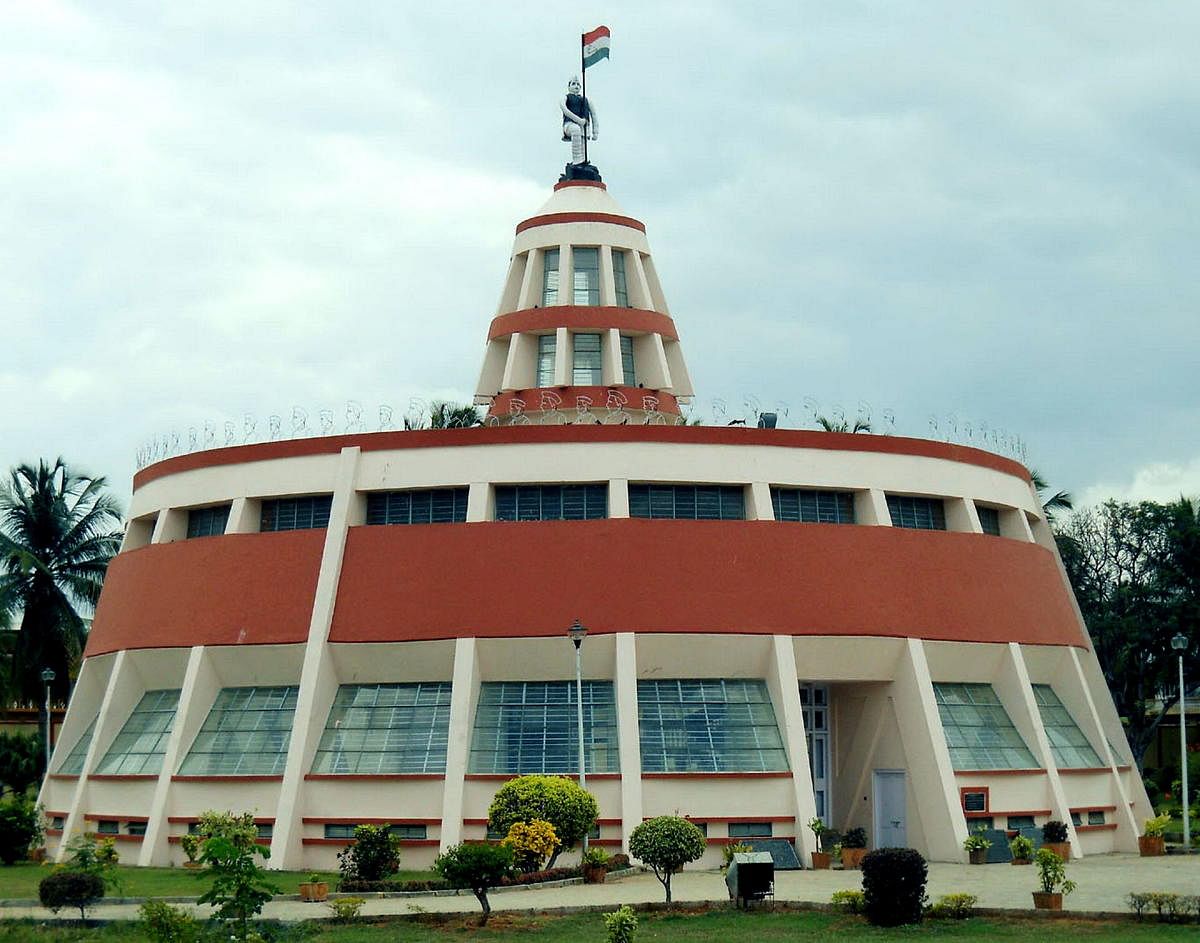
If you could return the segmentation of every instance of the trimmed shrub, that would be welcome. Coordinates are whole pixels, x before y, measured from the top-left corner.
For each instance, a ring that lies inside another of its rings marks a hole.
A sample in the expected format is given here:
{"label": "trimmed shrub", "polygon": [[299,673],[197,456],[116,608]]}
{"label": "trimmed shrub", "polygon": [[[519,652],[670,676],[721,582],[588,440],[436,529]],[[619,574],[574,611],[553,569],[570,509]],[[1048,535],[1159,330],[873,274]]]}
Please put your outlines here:
{"label": "trimmed shrub", "polygon": [[11,865],[27,859],[31,847],[40,843],[43,835],[42,819],[40,811],[32,801],[22,796],[16,795],[0,802],[0,861],[5,865]]}
{"label": "trimmed shrub", "polygon": [[434,868],[452,887],[469,889],[475,894],[482,907],[481,927],[487,924],[491,909],[487,894],[490,889],[498,885],[513,869],[513,853],[511,848],[497,844],[468,844],[464,843],[452,847],[435,859]]}
{"label": "trimmed shrub", "polygon": [[346,889],[343,885],[347,882],[373,882],[384,881],[400,869],[399,842],[386,825],[360,825],[355,828],[353,843],[338,854],[339,867],[341,874],[340,889]]}
{"label": "trimmed shrub", "polygon": [[561,850],[573,848],[593,828],[599,811],[596,799],[573,780],[561,776],[525,775],[509,781],[498,790],[489,808],[489,827],[495,832],[507,835],[513,824],[519,822],[546,821],[553,826],[560,844],[550,857],[548,866],[552,867]]}
{"label": "trimmed shrub", "polygon": [[338,882],[338,892],[358,893],[431,892],[451,889],[451,885],[447,881],[438,879],[401,881],[389,880],[374,881],[344,880]]}
{"label": "trimmed shrub", "polygon": [[356,919],[365,903],[365,899],[360,897],[345,897],[327,901],[327,906],[335,923],[349,923]]}
{"label": "trimmed shrub", "polygon": [[1069,840],[1069,835],[1067,827],[1062,821],[1056,820],[1048,820],[1043,826],[1043,842],[1048,843],[1063,843]]}
{"label": "trimmed shrub", "polygon": [[86,908],[102,899],[106,893],[103,879],[98,874],[69,870],[59,870],[50,874],[39,883],[39,900],[42,906],[56,913],[63,907],[79,907],[81,921],[86,918]]}
{"label": "trimmed shrub", "polygon": [[977,896],[965,892],[940,896],[937,901],[930,909],[930,916],[947,919],[967,919],[972,915],[973,909],[978,902]]}
{"label": "trimmed shrub", "polygon": [[847,831],[842,838],[841,843],[842,848],[858,849],[867,847],[867,836],[865,830],[861,827],[856,827]]}
{"label": "trimmed shrub", "polygon": [[656,876],[664,886],[667,904],[671,903],[671,876],[684,868],[684,864],[700,859],[707,846],[707,841],[698,827],[686,819],[678,816],[661,816],[639,824],[630,835],[630,850],[633,855],[652,868]]}
{"label": "trimmed shrub", "polygon": [[922,919],[928,868],[925,860],[916,850],[904,848],[883,848],[869,852],[862,861],[863,883],[866,917],[873,925],[886,927],[920,923]]}
{"label": "trimmed shrub", "polygon": [[627,905],[622,905],[618,910],[604,914],[604,921],[608,936],[608,943],[633,943],[638,927],[638,921],[635,913],[632,908]]}
{"label": "trimmed shrub", "polygon": [[865,900],[863,890],[843,889],[834,892],[831,896],[831,904],[844,912],[855,914],[861,914],[864,909]]}
{"label": "trimmed shrub", "polygon": [[501,879],[498,886],[518,886],[577,878],[582,877],[582,868],[577,867],[557,868],[532,872],[520,872],[508,874]]}
{"label": "trimmed shrub", "polygon": [[522,872],[530,873],[541,870],[545,864],[561,845],[553,825],[547,821],[535,819],[528,822],[518,821],[512,824],[501,844],[512,848],[516,865]]}
{"label": "trimmed shrub", "polygon": [[139,907],[139,925],[146,936],[156,943],[198,943],[202,935],[201,927],[191,913],[160,900],[148,900]]}

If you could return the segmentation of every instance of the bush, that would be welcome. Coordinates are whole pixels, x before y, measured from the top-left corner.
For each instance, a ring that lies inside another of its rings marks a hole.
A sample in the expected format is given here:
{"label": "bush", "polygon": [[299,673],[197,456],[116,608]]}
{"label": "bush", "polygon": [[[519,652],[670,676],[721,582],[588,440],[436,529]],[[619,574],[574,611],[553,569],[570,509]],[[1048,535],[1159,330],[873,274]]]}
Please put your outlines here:
{"label": "bush", "polygon": [[1128,903],[1140,922],[1145,913],[1153,909],[1160,921],[1169,922],[1179,922],[1191,915],[1200,915],[1200,896],[1163,892],[1146,892],[1128,894]]}
{"label": "bush", "polygon": [[235,938],[245,941],[250,937],[249,922],[280,889],[268,880],[265,871],[255,862],[255,856],[269,858],[269,850],[257,843],[257,833],[252,814],[210,813],[202,814],[200,829],[202,840],[200,862],[207,865],[212,884],[198,899],[198,903],[214,904],[216,920],[231,924]]}
{"label": "bush", "polygon": [[19,795],[15,795],[0,802],[0,861],[5,865],[11,865],[27,859],[30,849],[35,845],[40,845],[43,836],[42,813],[33,801]]}
{"label": "bush", "polygon": [[183,835],[180,841],[181,847],[185,854],[189,862],[197,862],[200,851],[201,839],[198,834],[189,833]]}
{"label": "bush", "polygon": [[978,900],[977,896],[965,893],[959,893],[940,896],[937,901],[930,909],[931,916],[950,919],[966,919],[970,917]]}
{"label": "bush", "polygon": [[888,927],[919,923],[922,919],[928,866],[923,858],[916,850],[904,848],[884,848],[869,852],[862,861],[865,914],[872,925]]}
{"label": "bush", "polygon": [[198,943],[201,937],[201,927],[191,913],[158,900],[147,900],[139,909],[139,925],[145,935],[155,943]]}
{"label": "bush", "polygon": [[865,830],[859,826],[846,832],[842,839],[841,844],[842,848],[859,849],[867,847],[867,836]]}
{"label": "bush", "polygon": [[581,867],[612,869],[612,858],[603,848],[596,846],[589,846],[588,851],[581,857]]}
{"label": "bush", "polygon": [[698,827],[686,819],[675,816],[661,816],[642,823],[635,828],[630,837],[630,850],[633,855],[651,867],[665,890],[667,903],[671,903],[671,876],[684,868],[684,864],[700,859],[707,846],[706,839]]}
{"label": "bush", "polygon": [[1062,821],[1056,820],[1048,820],[1043,826],[1043,842],[1050,843],[1062,843],[1069,841],[1069,833],[1066,825]]}
{"label": "bush", "polygon": [[860,890],[848,889],[834,891],[831,897],[832,905],[843,912],[855,914],[861,914],[864,909],[864,892]]}
{"label": "bush", "polygon": [[510,873],[503,877],[499,883],[500,886],[520,886],[582,877],[582,869],[577,867],[571,868],[557,868],[531,872],[522,872]]}
{"label": "bush", "polygon": [[534,819],[528,822],[518,821],[511,825],[501,844],[512,848],[516,867],[526,873],[540,871],[561,844],[551,823],[543,820]]}
{"label": "bush", "polygon": [[1162,837],[1165,833],[1166,829],[1171,825],[1172,819],[1171,814],[1164,814],[1144,821],[1143,834],[1148,837]]}
{"label": "bush", "polygon": [[1009,843],[1010,852],[1014,860],[1031,860],[1033,855],[1034,847],[1033,840],[1023,835],[1016,835]]}
{"label": "bush", "polygon": [[40,781],[44,766],[45,756],[42,733],[26,734],[15,733],[0,733],[0,793],[6,789],[17,795],[23,795]]}
{"label": "bush", "polygon": [[986,838],[982,829],[980,829],[975,832],[969,834],[963,843],[964,850],[970,851],[991,849],[992,842]]}
{"label": "bush", "polygon": [[1038,873],[1043,892],[1048,893],[1054,893],[1060,889],[1063,895],[1069,895],[1076,887],[1075,883],[1067,879],[1066,875],[1065,864],[1061,858],[1051,850],[1046,848],[1041,848],[1037,852],[1034,860]]}
{"label": "bush", "polygon": [[365,903],[365,899],[360,897],[345,897],[326,902],[334,921],[338,923],[349,923],[358,917],[362,908]]}
{"label": "bush", "polygon": [[551,868],[561,850],[572,848],[593,828],[599,811],[596,799],[573,780],[561,776],[527,775],[508,781],[497,792],[489,809],[489,825],[492,830],[507,835],[514,822],[548,821],[554,828],[556,836],[561,844],[551,856],[549,863]]}
{"label": "bush", "polygon": [[79,907],[81,921],[86,918],[86,908],[104,898],[105,888],[103,879],[97,874],[64,869],[53,872],[39,883],[39,900],[44,907],[56,914],[62,907]]}
{"label": "bush", "polygon": [[120,890],[123,885],[116,870],[119,858],[113,838],[100,839],[90,834],[83,834],[72,840],[66,847],[67,857],[67,870],[91,874],[102,880],[108,890]]}
{"label": "bush", "polygon": [[467,844],[463,843],[452,847],[435,859],[434,868],[452,887],[470,889],[480,902],[483,911],[480,926],[486,925],[491,910],[487,895],[488,890],[500,883],[513,868],[513,853],[511,848],[496,844]]}
{"label": "bush", "polygon": [[450,889],[449,883],[439,879],[423,880],[399,881],[392,880],[374,881],[348,880],[339,881],[337,888],[339,892],[360,893],[375,893],[416,892],[425,893]]}
{"label": "bush", "polygon": [[608,936],[608,943],[633,943],[638,927],[638,921],[635,913],[632,908],[627,905],[623,905],[617,910],[604,915],[604,921]]}
{"label": "bush", "polygon": [[359,881],[372,882],[385,880],[398,871],[400,866],[399,842],[386,825],[359,825],[355,828],[353,843],[337,855],[342,881]]}

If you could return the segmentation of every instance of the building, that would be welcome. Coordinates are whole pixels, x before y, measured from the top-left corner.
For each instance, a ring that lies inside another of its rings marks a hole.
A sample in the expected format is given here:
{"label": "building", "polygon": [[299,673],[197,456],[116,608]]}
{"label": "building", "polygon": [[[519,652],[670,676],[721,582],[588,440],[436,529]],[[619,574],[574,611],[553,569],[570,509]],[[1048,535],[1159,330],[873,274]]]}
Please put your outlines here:
{"label": "building", "polygon": [[565,630],[578,617],[591,630],[583,648],[588,780],[601,805],[597,842],[617,849],[647,816],[684,813],[706,828],[713,864],[724,842],[767,835],[794,841],[805,863],[814,846],[808,820],[866,828],[871,845],[911,845],[937,861],[965,861],[961,843],[975,824],[1015,830],[1055,818],[1069,821],[1074,855],[1135,850],[1140,821],[1152,813],[1025,467],[977,448],[889,436],[680,424],[679,403],[694,392],[642,223],[623,212],[600,181],[563,180],[537,213],[517,225],[511,265],[488,335],[476,400],[489,408],[484,427],[274,441],[172,457],[136,474],[124,548],[111,565],[75,693],[43,792],[53,855],[68,834],[94,830],[130,843],[125,858],[147,865],[182,861],[179,839],[206,808],[254,810],[277,868],[329,868],[357,822],[390,822],[403,842],[406,867],[426,865],[441,847],[485,838],[487,807],[498,785],[516,773],[576,771],[574,652]]}

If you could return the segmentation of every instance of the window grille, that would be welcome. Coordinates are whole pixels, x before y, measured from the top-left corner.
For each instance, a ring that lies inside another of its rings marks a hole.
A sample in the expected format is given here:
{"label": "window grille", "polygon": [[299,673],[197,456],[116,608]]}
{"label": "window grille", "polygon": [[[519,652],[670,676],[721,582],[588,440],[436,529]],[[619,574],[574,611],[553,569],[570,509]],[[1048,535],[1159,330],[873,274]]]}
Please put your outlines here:
{"label": "window grille", "polygon": [[1105,824],[1105,812],[1102,810],[1089,810],[1088,815],[1087,824],[1092,826]]}
{"label": "window grille", "polygon": [[761,680],[710,679],[706,680],[666,680],[638,681],[640,739],[643,770],[649,772],[747,772],[780,771],[788,769],[787,759],[765,683]]}
{"label": "window grille", "polygon": [[629,484],[630,516],[637,518],[672,519],[744,520],[744,486],[707,485],[669,485]]}
{"label": "window grille", "polygon": [[1001,536],[1000,521],[1000,514],[998,509],[984,506],[976,505],[976,508],[983,533],[993,536]]}
{"label": "window grille", "polygon": [[145,835],[148,823],[144,822],[126,822],[126,834],[133,836],[143,836]]}
{"label": "window grille", "polygon": [[1046,734],[1057,766],[1061,768],[1096,768],[1104,765],[1099,756],[1049,684],[1033,684],[1032,688]]}
{"label": "window grille", "polygon": [[373,525],[444,523],[456,523],[465,522],[468,496],[468,488],[436,489],[368,493],[366,523]]}
{"label": "window grille", "polygon": [[[470,756],[469,773],[514,774],[539,773],[575,773],[579,768],[576,686],[575,681],[515,682],[486,682],[481,685]],[[585,755],[588,773],[618,772],[619,766],[616,713],[613,686],[611,681],[583,681]]]}
{"label": "window grille", "polygon": [[98,820],[96,831],[98,835],[114,835],[119,834],[119,820]]}
{"label": "window grille", "polygon": [[[427,836],[427,826],[423,824],[417,825],[403,825],[393,824],[388,826],[388,831],[392,836],[401,840],[425,840]],[[353,839],[357,825],[341,823],[327,823],[324,827],[324,838],[329,839]]]}
{"label": "window grille", "polygon": [[599,291],[599,248],[575,247],[572,252],[573,268],[573,304],[578,305],[596,306],[600,304]]}
{"label": "window grille", "polygon": [[188,513],[187,538],[192,538],[224,535],[231,509],[231,504],[224,504],[210,507],[189,509]]}
{"label": "window grille", "polygon": [[96,769],[96,773],[133,775],[160,772],[167,743],[171,732],[180,694],[180,689],[148,691],[143,695]]}
{"label": "window grille", "polygon": [[538,335],[537,372],[537,387],[543,387],[554,386],[555,380],[556,334],[551,334]]}
{"label": "window grille", "polygon": [[965,791],[961,794],[964,812],[971,813],[986,813],[988,809],[988,792],[980,790],[978,791]]}
{"label": "window grille", "polygon": [[1006,820],[1006,829],[1010,831],[1015,831],[1026,828],[1035,828],[1035,822],[1034,816],[1028,815],[1009,815]]}
{"label": "window grille", "polygon": [[559,265],[560,249],[547,249],[544,253],[542,301],[542,307],[557,305],[559,292]]}
{"label": "window grille", "polygon": [[728,827],[728,837],[733,838],[768,838],[773,836],[773,823],[769,821],[763,822],[729,822]]}
{"label": "window grille", "polygon": [[913,529],[946,530],[944,503],[941,499],[893,495],[887,495],[886,500],[893,526]]}
{"label": "window grille", "polygon": [[1019,769],[1036,768],[1037,764],[990,684],[972,683],[934,683],[934,689],[953,769]]}
{"label": "window grille", "polygon": [[853,493],[777,487],[771,487],[771,495],[776,521],[851,524],[855,523]]}
{"label": "window grille", "polygon": [[634,356],[634,338],[630,336],[620,336],[620,345],[624,386],[637,386],[637,381]]}
{"label": "window grille", "polygon": [[312,772],[324,774],[385,774],[440,773],[445,771],[451,691],[449,682],[420,682],[399,684],[341,685],[338,690],[313,762]]}
{"label": "window grille", "polygon": [[315,495],[311,496],[263,501],[260,526],[262,532],[286,531],[327,527],[329,519],[332,499],[332,495]]}
{"label": "window grille", "polygon": [[98,717],[94,717],[59,768],[58,773],[65,775],[81,775],[87,752],[90,746],[94,731],[95,724]]}
{"label": "window grille", "polygon": [[607,517],[607,484],[589,484],[585,485],[541,485],[495,486],[495,520],[502,521],[580,520],[601,519]]}
{"label": "window grille", "polygon": [[593,386],[602,384],[601,349],[601,336],[597,334],[575,334],[573,338],[574,345],[573,354],[573,372],[572,381],[574,385]]}
{"label": "window grille", "polygon": [[281,775],[285,764],[298,693],[296,685],[270,687],[229,687],[220,691],[180,770],[182,775]]}
{"label": "window grille", "polygon": [[617,307],[629,307],[626,270],[626,252],[614,249],[612,255],[615,297],[614,302]]}

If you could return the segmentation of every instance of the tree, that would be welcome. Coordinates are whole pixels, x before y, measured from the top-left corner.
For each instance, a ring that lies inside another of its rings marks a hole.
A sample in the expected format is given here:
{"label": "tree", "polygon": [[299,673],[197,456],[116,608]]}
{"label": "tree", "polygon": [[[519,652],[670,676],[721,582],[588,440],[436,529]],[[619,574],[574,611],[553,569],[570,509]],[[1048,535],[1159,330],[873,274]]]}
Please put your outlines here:
{"label": "tree", "polygon": [[475,406],[467,404],[456,404],[444,401],[435,401],[430,404],[428,416],[405,417],[404,426],[406,430],[462,428],[480,425],[482,421],[478,410]]}
{"label": "tree", "polygon": [[400,866],[399,839],[394,836],[387,825],[358,825],[355,829],[353,843],[337,855],[342,882],[377,882],[385,880],[397,872]]}
{"label": "tree", "polygon": [[42,733],[26,734],[15,733],[0,733],[0,794],[7,790],[19,795],[24,794],[30,787],[40,782],[44,767],[45,757]]}
{"label": "tree", "polygon": [[501,844],[512,848],[516,865],[522,872],[529,873],[540,870],[546,861],[556,850],[560,844],[553,826],[547,821],[533,820],[527,823],[522,821],[514,822]]}
{"label": "tree", "polygon": [[561,776],[527,775],[509,781],[497,791],[489,809],[489,825],[493,831],[507,835],[514,823],[541,820],[551,824],[561,845],[555,849],[547,867],[553,867],[560,851],[574,847],[593,828],[599,811],[596,799],[573,780]]}
{"label": "tree", "polygon": [[435,859],[434,868],[453,888],[470,889],[476,896],[482,907],[481,927],[487,924],[491,911],[487,893],[512,871],[514,861],[512,849],[507,846],[487,843],[481,844],[467,844],[463,843],[452,847]]}
{"label": "tree", "polygon": [[202,815],[199,830],[203,839],[199,861],[209,867],[205,875],[214,879],[210,888],[198,898],[198,903],[212,903],[216,910],[215,916],[220,921],[232,923],[238,939],[245,941],[249,935],[249,919],[261,912],[263,907],[281,889],[267,880],[266,872],[254,860],[256,855],[269,859],[269,849],[259,846],[252,812],[241,815],[208,812]]}
{"label": "tree", "polygon": [[651,867],[664,887],[668,904],[672,902],[671,879],[686,864],[699,859],[703,854],[708,843],[700,829],[686,819],[675,816],[661,816],[642,823],[634,829],[630,837],[630,853]]}
{"label": "tree", "polygon": [[1031,481],[1037,494],[1047,521],[1051,522],[1055,521],[1057,511],[1071,511],[1074,507],[1074,500],[1070,493],[1065,491],[1059,491],[1047,498],[1044,494],[1050,489],[1046,479],[1035,469],[1029,469]]}
{"label": "tree", "polygon": [[27,859],[31,846],[40,845],[43,835],[42,812],[32,800],[22,795],[15,795],[0,801],[0,863],[7,866]]}
{"label": "tree", "polygon": [[81,657],[87,630],[80,608],[90,611],[97,601],[108,564],[119,548],[121,515],[115,500],[104,491],[106,479],[72,471],[60,457],[52,465],[40,460],[36,467],[22,463],[11,470],[9,480],[0,486],[0,612],[21,613],[13,660],[10,696],[28,702],[40,702],[44,688],[39,675],[45,667],[55,671],[52,695],[63,702],[69,694],[70,678]]}

